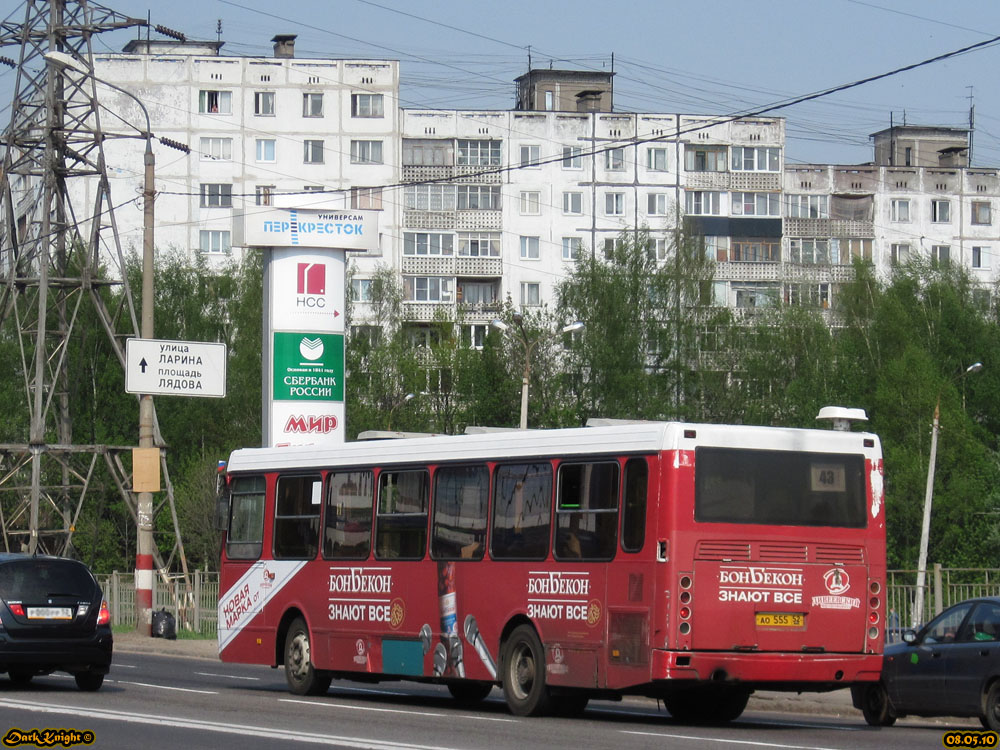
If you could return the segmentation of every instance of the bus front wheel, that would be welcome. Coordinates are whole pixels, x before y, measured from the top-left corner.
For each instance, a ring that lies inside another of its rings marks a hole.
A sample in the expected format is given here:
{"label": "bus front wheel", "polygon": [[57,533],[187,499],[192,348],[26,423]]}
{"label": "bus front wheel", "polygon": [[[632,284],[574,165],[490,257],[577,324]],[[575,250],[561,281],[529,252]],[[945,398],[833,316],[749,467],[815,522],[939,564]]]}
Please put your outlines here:
{"label": "bus front wheel", "polygon": [[315,669],[311,659],[309,631],[302,619],[297,619],[291,624],[286,637],[284,662],[286,679],[290,692],[297,695],[321,695],[326,693],[332,680],[331,676]]}
{"label": "bus front wheel", "polygon": [[545,656],[543,647],[534,629],[528,625],[521,625],[514,629],[505,644],[502,672],[502,681],[505,698],[511,713],[521,716],[533,716],[548,713],[551,708],[551,696],[545,682]]}

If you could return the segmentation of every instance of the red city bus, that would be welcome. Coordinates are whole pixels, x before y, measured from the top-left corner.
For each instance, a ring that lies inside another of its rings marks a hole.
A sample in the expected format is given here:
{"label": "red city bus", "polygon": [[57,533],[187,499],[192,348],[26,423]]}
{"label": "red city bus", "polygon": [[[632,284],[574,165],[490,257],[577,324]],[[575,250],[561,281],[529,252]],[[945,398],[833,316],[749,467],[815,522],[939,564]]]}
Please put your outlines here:
{"label": "red city bus", "polygon": [[592,427],[353,442],[335,447],[293,447],[237,450],[231,456],[219,516],[226,531],[221,564],[218,641],[222,661],[283,666],[292,693],[323,694],[334,677],[367,681],[406,679],[445,684],[456,699],[473,704],[499,683],[512,713],[581,712],[590,698],[631,694],[661,698],[672,715],[681,720],[726,721],[740,716],[753,689],[823,691],[879,679],[885,621],[885,524],[881,446],[876,435],[860,432],[649,422]]}

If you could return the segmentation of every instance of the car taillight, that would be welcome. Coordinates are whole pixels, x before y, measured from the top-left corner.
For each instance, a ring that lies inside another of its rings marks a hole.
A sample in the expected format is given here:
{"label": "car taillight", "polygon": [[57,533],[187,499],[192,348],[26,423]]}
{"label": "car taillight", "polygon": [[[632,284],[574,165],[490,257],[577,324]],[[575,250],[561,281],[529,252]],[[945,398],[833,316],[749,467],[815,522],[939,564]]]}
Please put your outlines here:
{"label": "car taillight", "polygon": [[9,603],[8,607],[13,614],[19,617],[25,617],[25,612],[22,604],[18,603]]}
{"label": "car taillight", "polygon": [[107,601],[103,599],[101,606],[97,623],[99,625],[106,625],[110,623],[111,617]]}

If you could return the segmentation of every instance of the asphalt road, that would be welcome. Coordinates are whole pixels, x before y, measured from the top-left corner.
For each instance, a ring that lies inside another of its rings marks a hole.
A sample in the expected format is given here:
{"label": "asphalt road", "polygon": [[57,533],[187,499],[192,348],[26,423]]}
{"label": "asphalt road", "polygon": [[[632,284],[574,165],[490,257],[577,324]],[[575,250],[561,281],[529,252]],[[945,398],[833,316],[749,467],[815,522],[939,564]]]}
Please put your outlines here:
{"label": "asphalt road", "polygon": [[459,709],[444,688],[407,683],[363,684],[335,682],[326,696],[302,699],[287,692],[282,671],[261,667],[223,664],[212,658],[192,658],[175,654],[124,652],[121,643],[105,686],[97,693],[81,693],[67,674],[37,678],[26,688],[17,688],[0,676],[0,730],[69,729],[93,731],[97,748],[199,748],[252,750],[278,747],[307,746],[393,750],[400,748],[468,749],[472,750],[571,747],[575,750],[624,747],[640,750],[780,747],[805,750],[942,747],[942,735],[948,728],[978,729],[978,722],[906,719],[890,729],[870,729],[841,694],[786,700],[757,697],[740,720],[722,728],[680,725],[649,700],[594,701],[581,718],[519,718],[509,714],[498,689],[475,711]]}

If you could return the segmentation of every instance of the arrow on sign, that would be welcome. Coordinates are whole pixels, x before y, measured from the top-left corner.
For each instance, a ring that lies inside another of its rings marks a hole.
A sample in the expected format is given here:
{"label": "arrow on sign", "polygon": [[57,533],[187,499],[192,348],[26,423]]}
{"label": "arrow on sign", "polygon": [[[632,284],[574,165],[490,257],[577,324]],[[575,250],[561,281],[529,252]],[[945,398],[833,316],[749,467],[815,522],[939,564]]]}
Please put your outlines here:
{"label": "arrow on sign", "polygon": [[145,359],[146,358],[142,358],[139,363],[140,367],[142,373],[145,373],[147,367],[147,363]]}

